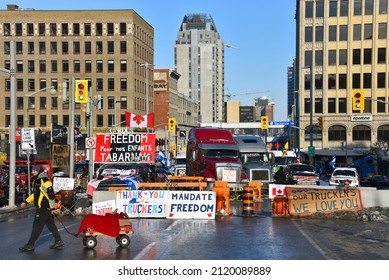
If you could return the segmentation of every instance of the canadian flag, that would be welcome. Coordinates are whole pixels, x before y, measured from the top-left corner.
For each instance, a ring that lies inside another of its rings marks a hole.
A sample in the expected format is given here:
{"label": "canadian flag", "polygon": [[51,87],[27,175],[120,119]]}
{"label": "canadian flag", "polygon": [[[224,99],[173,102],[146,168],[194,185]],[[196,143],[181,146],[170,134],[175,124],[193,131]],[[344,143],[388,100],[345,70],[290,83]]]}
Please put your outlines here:
{"label": "canadian flag", "polygon": [[139,127],[154,128],[154,112],[142,116],[140,115],[131,114],[130,112],[125,112],[125,116],[126,124],[127,127]]}

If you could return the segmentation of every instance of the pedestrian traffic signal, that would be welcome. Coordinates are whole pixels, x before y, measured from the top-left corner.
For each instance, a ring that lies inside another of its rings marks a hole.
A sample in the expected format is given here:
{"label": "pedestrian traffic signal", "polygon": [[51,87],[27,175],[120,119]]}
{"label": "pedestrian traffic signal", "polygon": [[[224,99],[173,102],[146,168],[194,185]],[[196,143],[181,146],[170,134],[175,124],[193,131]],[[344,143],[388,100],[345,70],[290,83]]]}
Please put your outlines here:
{"label": "pedestrian traffic signal", "polygon": [[88,81],[86,80],[78,80],[76,81],[75,92],[75,102],[78,103],[87,103],[88,101]]}
{"label": "pedestrian traffic signal", "polygon": [[356,90],[353,90],[352,95],[352,109],[356,111],[363,111],[364,109],[364,90],[360,89]]}
{"label": "pedestrian traffic signal", "polygon": [[323,130],[323,118],[324,117],[320,116],[318,118],[318,124],[319,130]]}
{"label": "pedestrian traffic signal", "polygon": [[176,119],[174,118],[168,118],[168,132],[174,132],[175,134],[176,130]]}
{"label": "pedestrian traffic signal", "polygon": [[266,116],[261,116],[261,127],[263,130],[267,130],[268,128],[268,117]]}

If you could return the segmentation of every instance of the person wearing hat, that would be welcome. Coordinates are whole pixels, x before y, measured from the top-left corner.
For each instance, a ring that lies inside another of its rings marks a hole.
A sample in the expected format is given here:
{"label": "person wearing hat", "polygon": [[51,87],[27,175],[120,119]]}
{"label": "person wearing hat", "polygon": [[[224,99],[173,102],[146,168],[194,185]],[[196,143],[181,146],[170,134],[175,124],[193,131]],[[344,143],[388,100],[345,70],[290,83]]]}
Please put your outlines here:
{"label": "person wearing hat", "polygon": [[36,242],[42,232],[45,225],[51,232],[55,240],[54,244],[50,246],[50,249],[55,249],[64,246],[64,242],[62,240],[55,223],[53,215],[55,210],[55,194],[52,186],[52,182],[48,179],[47,173],[43,169],[41,165],[35,165],[31,172],[34,179],[32,193],[21,205],[22,208],[26,207],[26,203],[34,203],[36,210],[35,217],[33,222],[31,235],[27,243],[18,249],[23,252],[28,251],[34,251]]}

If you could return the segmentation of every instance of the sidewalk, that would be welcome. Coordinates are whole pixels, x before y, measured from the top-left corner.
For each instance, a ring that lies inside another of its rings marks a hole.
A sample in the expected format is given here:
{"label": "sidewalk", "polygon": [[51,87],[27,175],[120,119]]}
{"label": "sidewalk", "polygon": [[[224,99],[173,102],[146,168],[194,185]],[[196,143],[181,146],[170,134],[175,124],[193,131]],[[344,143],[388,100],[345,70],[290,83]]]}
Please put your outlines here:
{"label": "sidewalk", "polygon": [[7,214],[11,214],[27,210],[33,207],[33,205],[27,205],[26,208],[21,208],[18,204],[13,207],[7,206],[0,207],[0,217]]}

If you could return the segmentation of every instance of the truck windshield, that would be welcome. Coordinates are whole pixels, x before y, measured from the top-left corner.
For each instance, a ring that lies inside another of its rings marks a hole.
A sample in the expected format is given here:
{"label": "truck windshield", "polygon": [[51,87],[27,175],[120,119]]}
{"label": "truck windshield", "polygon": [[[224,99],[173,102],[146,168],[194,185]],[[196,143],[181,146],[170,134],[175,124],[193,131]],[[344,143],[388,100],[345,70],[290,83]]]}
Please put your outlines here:
{"label": "truck windshield", "polygon": [[245,153],[244,155],[248,156],[247,157],[247,163],[264,163],[269,161],[268,156],[265,152],[264,154],[259,153]]}
{"label": "truck windshield", "polygon": [[278,165],[287,165],[295,162],[295,157],[275,157],[275,164]]}
{"label": "truck windshield", "polygon": [[219,149],[215,150],[217,149],[213,150],[202,150],[203,155],[206,157],[224,157],[222,158],[228,157],[233,158],[238,157],[238,151],[234,150]]}

